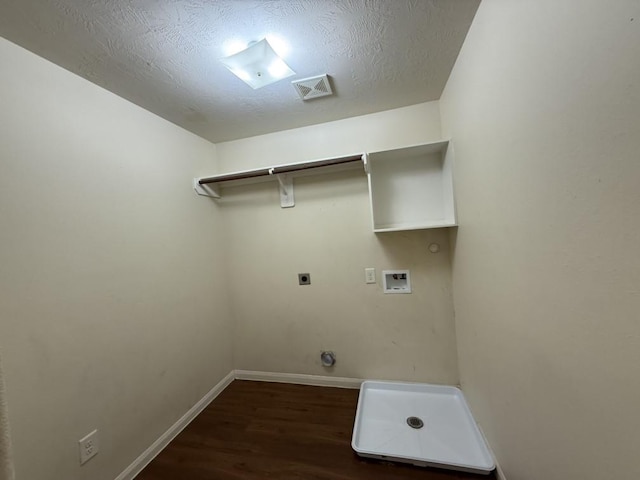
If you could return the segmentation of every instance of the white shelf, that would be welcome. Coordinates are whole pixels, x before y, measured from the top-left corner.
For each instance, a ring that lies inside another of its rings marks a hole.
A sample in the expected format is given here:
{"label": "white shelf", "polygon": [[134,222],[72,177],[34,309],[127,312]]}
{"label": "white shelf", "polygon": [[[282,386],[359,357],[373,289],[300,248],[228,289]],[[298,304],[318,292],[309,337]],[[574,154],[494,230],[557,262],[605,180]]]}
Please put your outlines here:
{"label": "white shelf", "polygon": [[375,233],[450,227],[456,226],[452,171],[453,153],[449,140],[366,154],[281,165],[193,179],[193,187],[199,195],[220,198],[222,187],[277,180],[280,189],[281,206],[285,208],[294,206],[293,181],[295,177],[362,167],[363,159],[367,173],[373,229]]}
{"label": "white shelf", "polygon": [[426,223],[425,222],[413,224],[408,223],[402,224],[393,225],[385,226],[381,226],[374,228],[374,232],[378,233],[400,231],[425,229],[453,227],[457,226],[457,223],[448,223],[444,222],[440,222]]}
{"label": "white shelf", "polygon": [[373,229],[375,233],[410,230],[449,227],[456,226],[456,221],[453,191],[452,166],[452,152],[448,141],[432,143],[385,151],[376,152],[368,154],[368,172],[369,188],[373,225]]}

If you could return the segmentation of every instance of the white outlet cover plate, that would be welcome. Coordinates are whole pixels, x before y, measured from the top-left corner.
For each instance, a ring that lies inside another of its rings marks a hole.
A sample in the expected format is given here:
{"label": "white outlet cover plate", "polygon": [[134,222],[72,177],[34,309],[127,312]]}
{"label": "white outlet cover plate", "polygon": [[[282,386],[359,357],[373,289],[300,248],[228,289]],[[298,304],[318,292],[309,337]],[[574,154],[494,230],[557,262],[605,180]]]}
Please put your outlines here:
{"label": "white outlet cover plate", "polygon": [[98,430],[96,429],[78,441],[79,445],[80,463],[81,465],[85,463],[97,454],[99,450]]}
{"label": "white outlet cover plate", "polygon": [[365,268],[365,282],[368,284],[375,284],[376,282],[376,277],[375,268]]}

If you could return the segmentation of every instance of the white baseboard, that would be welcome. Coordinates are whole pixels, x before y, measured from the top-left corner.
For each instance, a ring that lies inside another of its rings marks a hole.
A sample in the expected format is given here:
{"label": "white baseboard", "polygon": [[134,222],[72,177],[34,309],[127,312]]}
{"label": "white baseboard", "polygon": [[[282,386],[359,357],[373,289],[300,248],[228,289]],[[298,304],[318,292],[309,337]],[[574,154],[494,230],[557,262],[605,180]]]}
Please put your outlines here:
{"label": "white baseboard", "polygon": [[476,424],[493,459],[495,467],[496,478],[499,480],[507,480],[505,475],[501,468],[493,451],[480,424],[476,423]]}
{"label": "white baseboard", "polygon": [[114,480],[132,480],[194,419],[234,380],[236,372],[232,371],[217,384],[200,400],[175,423],[150,446],[128,467]]}
{"label": "white baseboard", "polygon": [[280,373],[240,370],[235,370],[235,378],[239,380],[246,380],[270,382],[298,384],[305,385],[334,387],[355,389],[359,389],[363,380],[354,378],[322,376],[303,374]]}
{"label": "white baseboard", "polygon": [[496,468],[496,476],[498,480],[507,480],[500,466],[497,462],[495,462]]}

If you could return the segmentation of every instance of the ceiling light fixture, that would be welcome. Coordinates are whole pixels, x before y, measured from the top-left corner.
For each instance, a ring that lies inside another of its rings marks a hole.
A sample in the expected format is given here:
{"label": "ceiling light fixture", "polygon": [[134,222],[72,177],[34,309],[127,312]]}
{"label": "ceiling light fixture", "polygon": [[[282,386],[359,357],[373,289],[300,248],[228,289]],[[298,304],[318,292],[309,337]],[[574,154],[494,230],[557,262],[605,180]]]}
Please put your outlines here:
{"label": "ceiling light fixture", "polygon": [[221,59],[221,62],[234,74],[254,89],[260,88],[296,74],[275,52],[267,40],[264,39],[260,41],[252,43],[245,49],[237,53]]}

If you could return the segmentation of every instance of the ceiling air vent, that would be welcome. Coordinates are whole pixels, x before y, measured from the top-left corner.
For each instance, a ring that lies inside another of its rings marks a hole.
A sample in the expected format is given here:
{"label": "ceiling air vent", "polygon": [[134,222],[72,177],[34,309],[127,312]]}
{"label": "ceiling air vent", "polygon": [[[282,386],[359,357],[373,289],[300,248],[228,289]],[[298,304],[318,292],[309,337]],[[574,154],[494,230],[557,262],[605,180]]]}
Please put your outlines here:
{"label": "ceiling air vent", "polygon": [[331,95],[333,94],[327,74],[319,76],[306,78],[304,79],[292,81],[292,84],[300,96],[304,100],[308,100],[325,96]]}

